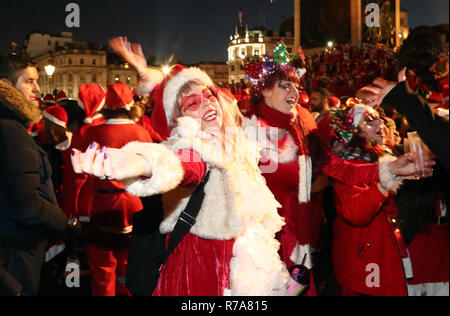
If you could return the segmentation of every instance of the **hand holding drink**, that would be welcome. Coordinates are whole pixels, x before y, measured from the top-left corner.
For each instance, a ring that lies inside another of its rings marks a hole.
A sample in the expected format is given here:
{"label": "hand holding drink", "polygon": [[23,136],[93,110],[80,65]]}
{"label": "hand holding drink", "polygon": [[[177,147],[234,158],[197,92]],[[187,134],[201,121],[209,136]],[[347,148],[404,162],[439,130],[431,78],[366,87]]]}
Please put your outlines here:
{"label": "hand holding drink", "polygon": [[405,141],[404,146],[405,144],[405,153],[411,153],[414,158],[414,175],[419,179],[428,177],[433,174],[426,171],[426,169],[433,165],[429,163],[435,158],[435,156],[424,143],[416,132],[411,132],[413,133],[408,133],[408,137]]}

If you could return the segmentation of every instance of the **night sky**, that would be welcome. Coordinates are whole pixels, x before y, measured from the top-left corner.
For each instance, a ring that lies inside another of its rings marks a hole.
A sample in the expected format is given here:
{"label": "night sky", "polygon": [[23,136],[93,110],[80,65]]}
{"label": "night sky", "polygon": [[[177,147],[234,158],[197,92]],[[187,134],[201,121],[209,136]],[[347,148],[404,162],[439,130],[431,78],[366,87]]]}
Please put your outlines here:
{"label": "night sky", "polygon": [[[293,0],[279,0],[270,5],[268,0],[119,0],[77,0],[71,1],[51,0],[23,0],[19,2],[2,2],[0,13],[0,52],[8,50],[12,41],[21,44],[26,35],[33,31],[56,33],[63,31],[73,32],[75,40],[97,42],[105,46],[107,39],[119,35],[128,36],[131,41],[142,43],[146,57],[154,55],[159,63],[166,63],[171,55],[187,64],[203,61],[225,61],[227,57],[227,46],[230,35],[234,33],[234,28],[238,21],[238,11],[241,6],[244,15],[243,20],[252,26],[263,24],[263,9],[267,6],[266,26],[270,29],[278,29],[283,18],[293,15]],[[415,27],[419,25],[434,25],[442,23],[449,23],[449,0],[402,0],[402,6],[410,12],[410,26]],[[76,2],[81,8],[81,28],[67,28],[65,24],[66,15],[70,14],[64,10],[69,2]]]}

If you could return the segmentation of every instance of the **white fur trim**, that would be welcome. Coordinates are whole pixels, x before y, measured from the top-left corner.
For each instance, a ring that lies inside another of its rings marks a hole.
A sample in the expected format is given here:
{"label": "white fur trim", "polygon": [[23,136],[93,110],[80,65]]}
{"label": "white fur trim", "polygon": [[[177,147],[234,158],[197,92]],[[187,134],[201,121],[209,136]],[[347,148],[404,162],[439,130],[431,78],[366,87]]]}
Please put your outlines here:
{"label": "white fur trim", "polygon": [[118,119],[110,119],[105,122],[105,125],[123,125],[136,124],[133,120],[121,118],[116,118]]}
{"label": "white fur trim", "polygon": [[198,68],[192,67],[183,70],[169,80],[166,84],[164,89],[163,98],[163,102],[165,111],[167,118],[168,123],[170,126],[170,123],[173,118],[177,96],[179,91],[184,85],[190,81],[194,80],[198,80],[205,84],[205,85],[209,87],[214,85],[210,77],[204,72]]}
{"label": "white fur trim", "polygon": [[66,247],[65,244],[57,244],[59,245],[55,245],[48,249],[45,256],[45,262],[48,262],[55,258],[58,255],[64,251]]}
{"label": "white fur trim", "polygon": [[297,243],[291,254],[290,259],[296,265],[301,265],[306,254],[306,259],[304,264],[308,269],[312,269],[313,265],[312,256],[313,251],[314,253],[314,248],[312,248],[309,244],[305,245],[300,245]]}
{"label": "white fur trim", "polygon": [[162,144],[156,144],[133,142],[122,148],[122,150],[139,154],[146,158],[149,164],[148,169],[147,170],[151,172],[151,178],[143,180],[141,179],[131,181],[126,183],[128,192],[134,195],[141,197],[152,196],[152,195],[165,193],[177,187],[184,178],[184,171],[182,167],[181,162],[178,157],[172,151]]}
{"label": "white fur trim", "polygon": [[299,157],[299,186],[298,199],[300,203],[307,203],[310,201],[311,193],[312,171],[312,162],[311,158],[303,155]]}
{"label": "white fur trim", "polygon": [[449,296],[449,282],[439,282],[437,283],[428,283],[416,285],[409,285],[408,283],[408,295],[411,296]]}
{"label": "white fur trim", "polygon": [[[205,187],[205,198],[201,209],[198,215],[196,224],[192,228],[190,232],[202,238],[225,240],[236,238],[233,248],[233,257],[230,263],[230,276],[231,290],[224,291],[224,295],[233,296],[263,296],[286,295],[289,275],[285,266],[278,255],[279,243],[275,238],[275,234],[282,229],[284,221],[277,212],[277,208],[281,207],[267,187],[257,165],[257,159],[253,159],[252,154],[248,154],[247,158],[254,163],[253,168],[254,174],[248,169],[249,165],[241,163],[240,158],[230,162],[222,153],[220,142],[216,142],[213,136],[209,139],[199,128],[199,123],[191,118],[180,118],[178,122],[177,134],[167,141],[168,146],[174,150],[183,149],[191,149],[197,152],[207,164],[210,171],[210,178]],[[170,213],[160,227],[160,231],[164,233],[172,231],[180,212],[185,208],[193,189],[178,188],[165,194],[163,199],[165,211]],[[258,152],[258,146],[249,140],[241,133],[245,140],[240,147],[243,153]]]}
{"label": "white fur trim", "polygon": [[367,111],[367,107],[366,106],[357,104],[358,105],[354,105],[351,111],[352,111],[353,121],[353,125],[354,127],[358,127],[363,117],[365,112]]}
{"label": "white fur trim", "polygon": [[43,111],[43,116],[49,120],[57,125],[61,126],[62,127],[67,128],[67,124],[64,122],[60,120],[54,116],[50,114],[46,111]]}
{"label": "white fur trim", "polygon": [[66,141],[63,142],[56,145],[55,147],[57,150],[64,151],[68,150],[70,148],[72,139],[73,138],[73,134],[69,131],[67,130],[65,133],[67,137]]}
{"label": "white fur trim", "polygon": [[147,68],[145,72],[139,74],[140,78],[140,80],[136,89],[136,92],[141,95],[144,96],[153,91],[155,87],[163,81],[164,77],[164,75],[160,70],[152,68]]}
{"label": "white fur trim", "polygon": [[389,167],[389,163],[396,160],[397,158],[393,156],[389,155],[385,155],[381,157],[380,157],[378,162],[379,170],[379,177],[381,185],[387,190],[390,191],[397,192],[401,185],[403,180],[403,178],[399,177],[394,177],[394,176],[391,172]]}

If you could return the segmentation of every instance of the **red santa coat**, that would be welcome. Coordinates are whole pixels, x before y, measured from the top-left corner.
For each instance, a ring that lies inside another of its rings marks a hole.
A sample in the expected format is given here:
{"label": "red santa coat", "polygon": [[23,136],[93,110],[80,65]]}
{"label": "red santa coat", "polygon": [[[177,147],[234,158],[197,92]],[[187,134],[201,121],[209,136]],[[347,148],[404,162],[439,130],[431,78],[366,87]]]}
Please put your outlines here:
{"label": "red santa coat", "polygon": [[[104,124],[106,120],[101,116],[96,117],[92,123],[84,125],[77,129],[73,134],[70,148],[62,153],[64,162],[63,166],[62,183],[62,188],[58,197],[60,206],[64,211],[67,217],[70,219],[80,216],[78,208],[78,199],[82,186],[87,181],[87,176],[82,174],[76,174],[73,169],[70,156],[72,149],[77,149],[84,152],[89,144],[86,144],[85,137],[86,132],[90,127]],[[87,214],[83,214],[82,216],[87,216]]]}
{"label": "red santa coat", "polygon": [[[125,192],[125,187],[121,182],[115,181],[102,180],[94,177],[89,177],[80,194],[78,203],[80,220],[89,222],[94,225],[110,232],[121,233],[131,232],[132,226],[132,215],[136,212],[142,210],[142,205],[141,200],[137,197]],[[98,126],[93,126],[86,130],[84,138],[85,144],[95,142],[102,146],[110,148],[121,148],[130,142],[137,141],[147,143],[152,143],[152,139],[147,131],[130,120],[122,119],[108,120],[105,124]]]}
{"label": "red santa coat", "polygon": [[[151,179],[144,179],[129,184],[127,190],[138,196],[147,196],[163,192],[164,219],[160,226],[161,234],[171,233],[194,188],[188,187],[199,184],[208,167],[211,176],[205,186],[205,196],[195,224],[170,256],[161,273],[158,286],[154,295],[201,296],[233,295],[240,296],[260,296],[285,295],[288,278],[288,274],[278,254],[278,242],[274,240],[275,233],[281,229],[283,221],[277,212],[278,203],[265,184],[264,179],[258,172],[256,163],[258,154],[256,145],[241,138],[243,151],[237,154],[247,155],[252,164],[246,164],[243,159],[227,160],[232,157],[221,153],[221,144],[201,136],[200,123],[189,117],[178,118],[178,137],[172,137],[162,145],[134,143],[127,145],[123,150],[141,154],[150,162],[153,175]],[[257,173],[249,173],[249,166]]]}
{"label": "red santa coat", "polygon": [[[312,254],[321,225],[321,199],[310,199],[311,172],[302,172],[305,163],[302,157],[309,156],[307,138],[300,138],[302,149],[298,145],[290,133],[286,133],[282,139],[277,140],[271,136],[272,141],[262,143],[262,158],[260,166],[269,188],[282,206],[279,210],[279,214],[285,218],[286,224],[277,236],[281,243],[280,256],[288,267],[293,265],[302,263],[303,259],[307,254],[306,266],[312,268]],[[329,161],[321,170],[329,176],[345,183],[358,184],[375,181],[378,177],[378,167],[374,164],[363,164],[359,165],[344,161],[327,151]],[[273,135],[277,135],[278,129],[283,127],[287,119],[288,125],[291,120],[288,115],[283,114],[263,104],[258,104],[258,118],[253,118],[250,124],[269,131]],[[298,117],[305,135],[317,133],[317,127],[313,117],[306,109],[298,107]],[[267,167],[267,166],[276,166],[275,170]]]}
{"label": "red santa coat", "polygon": [[[336,281],[346,289],[362,294],[380,296],[407,296],[407,288],[405,274],[397,242],[394,235],[393,228],[388,219],[388,214],[383,210],[383,206],[389,198],[389,194],[384,195],[379,190],[375,181],[373,184],[364,186],[349,186],[337,182],[334,187],[337,216],[334,226],[333,255],[333,264]],[[378,271],[380,275],[372,274]]]}

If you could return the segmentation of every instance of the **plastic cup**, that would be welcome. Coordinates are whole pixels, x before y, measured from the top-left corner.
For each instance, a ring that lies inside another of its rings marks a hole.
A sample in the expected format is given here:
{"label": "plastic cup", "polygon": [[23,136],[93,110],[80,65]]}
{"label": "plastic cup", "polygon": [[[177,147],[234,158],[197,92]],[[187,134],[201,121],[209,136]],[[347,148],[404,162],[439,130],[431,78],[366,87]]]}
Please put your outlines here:
{"label": "plastic cup", "polygon": [[409,148],[409,152],[411,152],[415,157],[414,163],[415,175],[416,177],[421,178],[425,177],[425,173],[424,168],[425,170],[424,159],[424,152],[425,146],[424,144],[416,132],[412,132],[414,133],[408,133],[408,139],[407,143]]}

